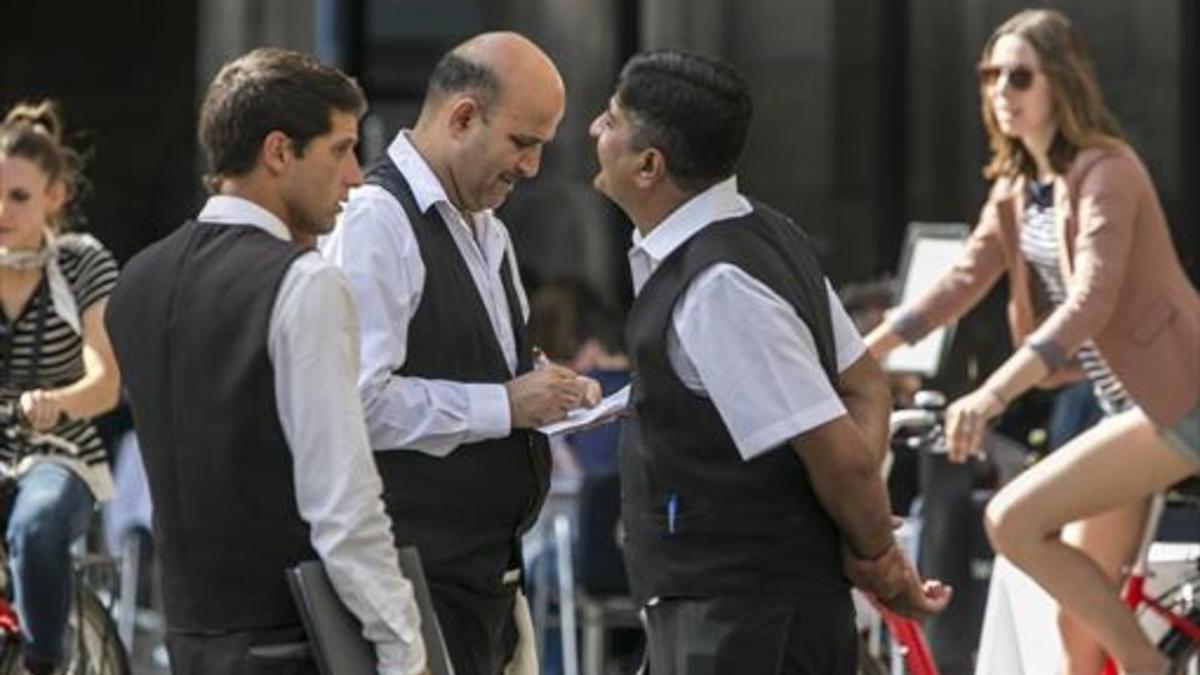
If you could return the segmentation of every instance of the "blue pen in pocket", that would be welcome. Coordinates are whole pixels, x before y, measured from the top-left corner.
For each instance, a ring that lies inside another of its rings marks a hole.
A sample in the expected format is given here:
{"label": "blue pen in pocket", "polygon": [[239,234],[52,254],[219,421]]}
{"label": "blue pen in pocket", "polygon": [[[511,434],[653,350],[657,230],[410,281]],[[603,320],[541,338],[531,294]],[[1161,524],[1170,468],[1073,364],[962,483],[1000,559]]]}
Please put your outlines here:
{"label": "blue pen in pocket", "polygon": [[678,513],[678,495],[674,492],[669,492],[666,506],[667,508],[668,534],[673,535],[676,531],[676,521]]}

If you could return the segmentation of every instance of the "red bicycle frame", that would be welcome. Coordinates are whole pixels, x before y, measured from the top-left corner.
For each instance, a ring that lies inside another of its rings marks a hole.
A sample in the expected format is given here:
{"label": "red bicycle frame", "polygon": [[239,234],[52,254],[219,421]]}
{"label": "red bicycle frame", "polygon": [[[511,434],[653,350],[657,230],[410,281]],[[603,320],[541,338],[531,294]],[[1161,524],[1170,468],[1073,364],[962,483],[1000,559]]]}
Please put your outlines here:
{"label": "red bicycle frame", "polygon": [[[1154,597],[1146,593],[1149,552],[1164,505],[1164,498],[1160,495],[1153,500],[1147,520],[1147,527],[1139,550],[1139,554],[1124,587],[1123,600],[1132,613],[1144,607],[1164,620],[1170,627],[1191,640],[1200,643],[1200,626],[1164,606]],[[867,596],[889,631],[895,644],[892,648],[899,648],[902,652],[909,675],[938,675],[938,669],[919,623],[887,609],[873,597]],[[1119,670],[1114,662],[1109,658],[1101,675],[1119,675]]]}
{"label": "red bicycle frame", "polygon": [[[864,592],[863,594],[878,613],[891,636],[893,641],[892,650],[901,650],[909,675],[939,675],[935,660],[918,622],[898,614],[885,607],[872,596]],[[893,411],[890,420],[889,436],[894,436],[898,430],[909,427],[921,428],[937,424],[937,417],[935,413],[925,409]],[[890,455],[883,471],[885,477],[890,470]]]}
{"label": "red bicycle frame", "polygon": [[940,675],[933,656],[918,622],[898,614],[885,607],[872,596],[866,595],[872,605],[879,614],[896,644],[893,648],[901,648],[909,675]]}
{"label": "red bicycle frame", "polygon": [[[1147,519],[1145,529],[1137,558],[1124,587],[1123,600],[1132,613],[1144,606],[1167,622],[1171,628],[1178,631],[1193,641],[1200,643],[1200,627],[1162,605],[1153,597],[1147,595],[1145,590],[1148,571],[1149,550],[1166,502],[1161,494],[1154,497]],[[1119,670],[1115,662],[1109,657],[1106,662],[1102,675],[1118,675]]]}
{"label": "red bicycle frame", "polygon": [[[15,609],[0,595],[0,650],[6,651],[5,665],[9,663],[7,652],[12,645],[20,645],[22,640],[23,632]],[[0,564],[3,564],[2,558]]]}
{"label": "red bicycle frame", "polygon": [[4,600],[0,598],[0,637],[17,636],[21,635],[21,630],[18,618],[12,607]]}

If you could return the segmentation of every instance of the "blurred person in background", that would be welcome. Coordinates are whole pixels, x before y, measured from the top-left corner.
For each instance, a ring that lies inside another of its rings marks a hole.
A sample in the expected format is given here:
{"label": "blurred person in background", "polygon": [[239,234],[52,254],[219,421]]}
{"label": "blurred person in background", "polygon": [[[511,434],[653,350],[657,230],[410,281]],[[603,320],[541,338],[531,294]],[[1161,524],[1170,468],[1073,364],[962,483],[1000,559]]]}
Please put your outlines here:
{"label": "blurred person in background", "polygon": [[[629,383],[630,363],[624,352],[620,320],[602,301],[587,283],[576,280],[558,280],[542,285],[530,300],[530,336],[548,358],[592,379],[600,384],[602,396],[609,396]],[[617,472],[616,451],[620,424],[606,424],[569,434],[566,439],[571,461],[586,475],[607,475]]]}
{"label": "blurred person in background", "polygon": [[[550,437],[549,442],[553,460],[551,494],[539,525],[548,554],[531,558],[530,596],[536,598],[539,593],[553,592],[552,584],[559,582],[556,563],[557,541],[549,532],[557,515],[566,514],[571,520],[574,569],[573,584],[590,595],[628,595],[628,585],[620,552],[617,522],[619,509],[618,450],[621,419],[608,419],[592,427]],[[623,351],[620,318],[605,305],[592,286],[583,280],[564,278],[542,283],[530,297],[530,337],[550,361],[559,363],[600,383],[603,397],[611,395],[629,383],[630,363]],[[606,659],[617,658],[632,673],[640,655],[641,632],[617,634],[607,641]],[[547,626],[543,646],[542,672],[551,675],[563,673],[560,632],[556,626]],[[544,581],[551,586],[537,586]]]}

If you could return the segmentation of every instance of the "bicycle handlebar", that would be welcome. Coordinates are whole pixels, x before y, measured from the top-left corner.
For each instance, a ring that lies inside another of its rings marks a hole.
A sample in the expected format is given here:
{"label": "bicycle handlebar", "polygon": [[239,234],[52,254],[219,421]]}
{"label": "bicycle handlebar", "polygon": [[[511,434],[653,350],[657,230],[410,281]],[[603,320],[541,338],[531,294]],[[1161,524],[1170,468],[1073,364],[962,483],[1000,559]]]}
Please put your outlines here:
{"label": "bicycle handlebar", "polygon": [[26,419],[18,401],[15,400],[7,403],[0,403],[0,427],[5,427],[15,425],[28,426],[28,420]]}
{"label": "bicycle handlebar", "polygon": [[921,409],[900,409],[892,412],[890,418],[890,435],[894,435],[901,431],[908,430],[930,430],[940,424],[939,415],[933,411]]}
{"label": "bicycle handlebar", "polygon": [[0,432],[9,439],[20,440],[29,445],[35,445],[50,446],[66,453],[72,457],[79,457],[80,451],[78,444],[52,433],[39,432],[33,429],[17,401],[13,401],[8,403],[0,404]]}
{"label": "bicycle handlebar", "polygon": [[889,438],[894,437],[900,432],[914,432],[913,436],[906,439],[908,447],[912,449],[921,449],[934,454],[946,454],[948,449],[943,439],[942,420],[946,399],[941,392],[926,390],[914,394],[913,407],[892,411],[889,420]]}

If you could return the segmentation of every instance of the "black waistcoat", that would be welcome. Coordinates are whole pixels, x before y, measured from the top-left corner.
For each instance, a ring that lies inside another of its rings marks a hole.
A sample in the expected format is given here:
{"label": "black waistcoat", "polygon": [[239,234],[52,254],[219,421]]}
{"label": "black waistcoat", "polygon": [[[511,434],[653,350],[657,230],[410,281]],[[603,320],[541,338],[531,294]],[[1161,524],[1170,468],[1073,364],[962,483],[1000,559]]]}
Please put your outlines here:
{"label": "black waistcoat", "polygon": [[[548,491],[550,460],[545,436],[526,430],[514,430],[509,437],[462,445],[443,458],[412,450],[377,451],[375,455],[385,486],[385,500],[399,544],[416,543],[431,581],[440,586],[451,585],[480,597],[506,595],[501,584],[504,571],[521,566],[520,537],[532,524]],[[366,182],[384,187],[399,203],[409,218],[426,272],[419,306],[409,324],[406,358],[397,375],[475,383],[502,383],[512,378],[481,297],[449,229],[432,206],[425,214],[419,210],[407,181],[387,156],[368,170]],[[506,258],[500,272],[510,312],[518,356],[517,375],[531,370],[532,349]]]}
{"label": "black waistcoat", "polygon": [[174,630],[238,630],[300,623],[284,579],[284,568],[315,557],[309,543],[309,530],[297,511],[291,455],[278,419],[273,368],[268,355],[268,325],[279,286],[290,264],[306,250],[251,226],[190,222],[136,256],[125,268],[108,304],[106,323],[130,401],[153,499],[156,546],[160,553],[168,624]]}
{"label": "black waistcoat", "polygon": [[[626,558],[634,594],[642,601],[658,596],[773,595],[846,589],[838,558],[838,535],[833,523],[818,502],[802,462],[787,443],[745,462],[710,399],[693,393],[676,377],[667,355],[667,332],[675,304],[696,276],[715,263],[731,263],[760,281],[792,305],[813,333],[825,375],[836,383],[836,357],[825,283],[811,246],[796,224],[759,203],[750,215],[710,224],[668,256],[646,281],[631,310],[627,332],[635,373],[631,397],[633,416],[625,423],[621,438],[622,519],[626,532]],[[738,321],[736,312],[725,320]]]}

